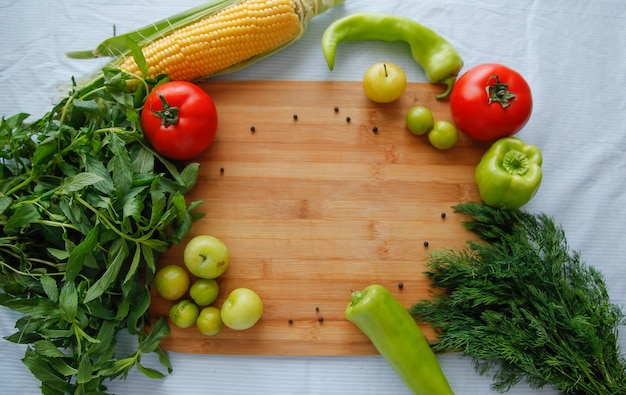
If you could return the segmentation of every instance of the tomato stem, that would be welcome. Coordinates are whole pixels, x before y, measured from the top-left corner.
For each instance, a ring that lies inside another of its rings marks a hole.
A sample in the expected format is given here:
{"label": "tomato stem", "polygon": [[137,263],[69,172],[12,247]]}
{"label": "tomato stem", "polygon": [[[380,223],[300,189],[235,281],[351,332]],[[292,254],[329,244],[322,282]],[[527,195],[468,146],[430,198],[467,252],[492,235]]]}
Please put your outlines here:
{"label": "tomato stem", "polygon": [[492,104],[493,102],[497,102],[501,104],[504,109],[510,106],[516,98],[516,95],[508,89],[508,84],[500,81],[499,77],[494,73],[489,79],[485,88],[487,95],[489,104]]}
{"label": "tomato stem", "polygon": [[161,125],[166,127],[170,125],[174,125],[178,123],[179,115],[179,108],[175,106],[170,106],[166,99],[161,93],[157,91],[156,93],[160,100],[164,109],[160,111],[155,111],[152,107],[152,103],[150,109],[153,115],[154,115],[162,119]]}

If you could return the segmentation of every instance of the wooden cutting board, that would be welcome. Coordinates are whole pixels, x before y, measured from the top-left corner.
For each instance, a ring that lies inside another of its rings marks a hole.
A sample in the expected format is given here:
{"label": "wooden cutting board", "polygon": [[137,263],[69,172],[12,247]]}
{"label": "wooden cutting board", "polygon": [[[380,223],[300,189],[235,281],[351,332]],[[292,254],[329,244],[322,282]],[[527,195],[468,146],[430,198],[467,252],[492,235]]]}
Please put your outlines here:
{"label": "wooden cutting board", "polygon": [[[451,120],[448,101],[437,101],[435,96],[443,87],[425,83],[410,83],[403,97],[392,104],[375,104],[365,97],[359,82],[256,81],[252,82],[208,82],[200,85],[213,97],[218,109],[219,125],[216,138],[209,150],[197,159],[201,164],[198,182],[188,199],[205,201],[199,209],[207,216],[195,223],[187,239],[162,256],[159,264],[182,264],[184,243],[197,234],[210,234],[224,241],[231,253],[230,268],[219,278],[220,294],[215,304],[219,308],[230,291],[238,287],[247,287],[256,291],[264,301],[264,314],[256,326],[243,332],[226,329],[212,338],[201,334],[195,327],[180,329],[171,324],[172,333],[161,342],[164,348],[174,352],[244,355],[288,355],[311,356],[362,355],[377,353],[370,341],[343,316],[352,292],[375,282],[385,286],[407,307],[421,299],[429,297],[429,286],[423,273],[428,251],[461,246],[473,236],[461,226],[462,218],[452,212],[451,206],[460,202],[479,199],[473,179],[474,168],[486,148],[462,135],[454,148],[441,152],[430,145],[426,136],[415,136],[405,127],[404,114],[412,105],[424,105],[431,109],[436,120]],[[167,316],[171,303],[152,291],[151,317]],[[422,327],[431,341],[435,336],[433,329]]]}

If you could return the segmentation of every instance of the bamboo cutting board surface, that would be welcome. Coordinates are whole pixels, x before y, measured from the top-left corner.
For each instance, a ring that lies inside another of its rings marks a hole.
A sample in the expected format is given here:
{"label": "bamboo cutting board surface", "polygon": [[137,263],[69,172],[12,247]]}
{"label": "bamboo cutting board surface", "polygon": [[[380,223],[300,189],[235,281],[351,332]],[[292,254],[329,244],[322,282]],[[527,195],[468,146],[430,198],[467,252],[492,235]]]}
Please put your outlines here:
{"label": "bamboo cutting board surface", "polygon": [[[215,304],[219,308],[232,288],[247,287],[255,290],[264,301],[264,313],[260,321],[250,330],[236,331],[225,328],[216,336],[203,336],[195,327],[180,329],[171,324],[171,333],[161,342],[164,348],[174,352],[244,355],[279,355],[324,356],[377,354],[370,342],[343,314],[352,292],[375,282],[385,286],[407,307],[421,299],[429,297],[429,288],[423,272],[428,252],[437,249],[462,246],[472,235],[461,226],[461,219],[450,207],[460,202],[479,199],[473,179],[474,169],[486,147],[471,141],[462,135],[454,148],[443,152],[433,148],[425,136],[415,136],[406,129],[404,118],[406,112],[412,105],[424,105],[431,109],[436,120],[450,120],[449,104],[434,97],[443,87],[424,83],[409,83],[406,93],[398,102],[377,105],[366,98],[359,82],[254,81],[250,82],[208,82],[200,84],[213,98],[218,109],[219,121],[217,136],[210,149],[197,159],[201,165],[198,182],[188,199],[205,201],[200,208],[207,216],[194,224],[187,238],[161,257],[159,264],[182,264],[183,246],[192,237],[199,234],[210,234],[222,240],[229,248],[231,256],[230,268],[219,278],[220,294]],[[172,303],[162,299],[152,291],[151,317],[166,316]],[[422,328],[431,341],[436,336],[432,329]]]}

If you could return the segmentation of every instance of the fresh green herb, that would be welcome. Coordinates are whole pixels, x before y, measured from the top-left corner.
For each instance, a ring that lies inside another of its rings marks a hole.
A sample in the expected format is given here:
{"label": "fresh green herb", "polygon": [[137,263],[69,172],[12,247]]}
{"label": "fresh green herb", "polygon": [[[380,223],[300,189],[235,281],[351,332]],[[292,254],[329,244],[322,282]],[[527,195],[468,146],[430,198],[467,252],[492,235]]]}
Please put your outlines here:
{"label": "fresh green herb", "polygon": [[460,351],[473,358],[476,370],[481,374],[494,373],[494,390],[505,392],[524,378],[532,388],[551,386],[565,394],[611,395],[626,394],[626,362],[617,344],[618,326],[625,324],[623,312],[610,301],[603,277],[600,272],[582,262],[580,254],[569,250],[563,230],[549,216],[510,209],[497,209],[476,203],[463,203],[455,207],[455,212],[472,216],[473,220],[465,222],[466,227],[476,233],[483,241],[469,241],[464,249],[433,252],[430,257],[426,274],[439,291],[433,293],[433,299],[420,301],[409,309],[419,321],[428,323],[440,331],[435,347],[438,351]]}
{"label": "fresh green herb", "polygon": [[[167,323],[163,318],[151,324],[147,312],[150,301],[149,286],[154,275],[158,255],[183,238],[199,215],[192,211],[202,202],[187,202],[185,196],[197,180],[198,164],[190,164],[182,169],[162,157],[146,144],[140,126],[140,112],[148,91],[161,81],[149,81],[106,68],[102,77],[79,89],[75,82],[70,93],[47,114],[33,123],[26,123],[27,113],[0,119],[0,289],[0,304],[23,314],[16,324],[17,332],[7,337],[9,341],[28,345],[23,361],[41,383],[42,394],[105,392],[104,380],[126,376],[134,366],[149,377],[160,378],[164,373],[141,365],[142,354],[157,352],[162,365],[171,371],[167,355],[159,346],[159,340],[170,332]],[[138,338],[137,350],[126,356],[115,355],[116,336],[123,329]]]}

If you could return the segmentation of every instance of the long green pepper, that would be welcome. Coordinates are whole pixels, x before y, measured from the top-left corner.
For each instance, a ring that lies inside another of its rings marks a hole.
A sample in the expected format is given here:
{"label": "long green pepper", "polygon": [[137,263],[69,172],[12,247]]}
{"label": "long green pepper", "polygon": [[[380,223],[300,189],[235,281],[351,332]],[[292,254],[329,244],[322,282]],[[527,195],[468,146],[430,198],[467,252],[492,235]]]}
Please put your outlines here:
{"label": "long green pepper", "polygon": [[413,58],[423,69],[430,83],[438,83],[447,85],[446,91],[436,97],[440,99],[448,97],[451,92],[457,77],[463,65],[463,60],[451,44],[443,37],[431,29],[409,18],[391,14],[368,12],[362,12],[353,14],[337,20],[327,27],[322,38],[322,50],[330,70],[333,71],[337,46],[344,41],[379,41],[393,42],[400,41],[408,43]]}
{"label": "long green pepper", "polygon": [[406,308],[384,287],[374,283],[362,290],[353,292],[351,300],[345,311],[346,318],[353,323],[367,336],[378,351],[386,360],[411,391],[416,395],[454,395],[436,357],[423,333]]}

